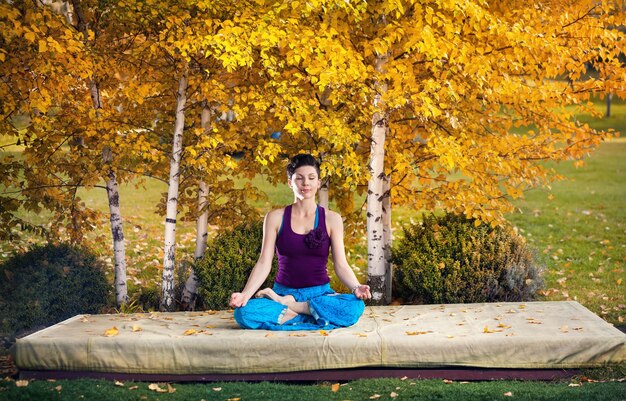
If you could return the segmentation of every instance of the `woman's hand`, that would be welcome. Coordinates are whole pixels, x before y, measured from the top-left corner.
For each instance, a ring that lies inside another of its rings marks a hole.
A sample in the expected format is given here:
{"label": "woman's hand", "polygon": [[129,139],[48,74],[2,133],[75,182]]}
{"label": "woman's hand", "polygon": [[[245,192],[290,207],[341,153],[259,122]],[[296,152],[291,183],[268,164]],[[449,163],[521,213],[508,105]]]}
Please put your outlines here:
{"label": "woman's hand", "polygon": [[366,300],[371,298],[370,286],[366,285],[360,285],[355,288],[353,292],[356,297],[362,300]]}
{"label": "woman's hand", "polygon": [[231,294],[230,300],[229,302],[229,306],[235,308],[242,307],[246,305],[247,301],[242,293],[238,292],[236,292]]}

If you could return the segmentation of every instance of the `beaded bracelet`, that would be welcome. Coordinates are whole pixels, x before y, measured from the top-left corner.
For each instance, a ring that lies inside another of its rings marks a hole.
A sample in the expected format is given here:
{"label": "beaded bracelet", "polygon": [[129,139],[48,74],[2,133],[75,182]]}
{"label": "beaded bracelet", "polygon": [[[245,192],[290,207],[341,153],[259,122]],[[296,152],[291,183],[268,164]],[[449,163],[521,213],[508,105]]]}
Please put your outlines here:
{"label": "beaded bracelet", "polygon": [[356,290],[360,287],[360,284],[358,284],[351,289],[351,293],[353,293],[354,294]]}

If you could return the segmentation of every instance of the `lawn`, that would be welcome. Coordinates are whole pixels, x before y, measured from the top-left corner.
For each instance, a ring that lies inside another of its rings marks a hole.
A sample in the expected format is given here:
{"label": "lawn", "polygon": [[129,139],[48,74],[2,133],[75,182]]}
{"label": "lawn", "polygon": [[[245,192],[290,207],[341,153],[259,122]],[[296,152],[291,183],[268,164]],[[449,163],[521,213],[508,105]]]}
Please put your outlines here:
{"label": "lawn", "polygon": [[[626,384],[614,381],[602,383],[584,381],[544,383],[540,382],[525,382],[501,381],[474,383],[434,380],[371,379],[354,381],[349,383],[326,383],[309,385],[276,383],[215,383],[175,384],[128,382],[124,383],[91,380],[59,381],[54,382],[38,381],[29,383],[27,387],[17,387],[14,382],[0,382],[0,400],[24,401],[55,400],[123,401],[128,400],[157,400],[180,401],[221,400],[225,401],[272,400],[382,400],[457,400],[461,401],[526,400],[532,401],[551,400],[611,401],[624,400]],[[157,392],[155,384],[163,393]],[[149,389],[150,384],[154,390]]]}

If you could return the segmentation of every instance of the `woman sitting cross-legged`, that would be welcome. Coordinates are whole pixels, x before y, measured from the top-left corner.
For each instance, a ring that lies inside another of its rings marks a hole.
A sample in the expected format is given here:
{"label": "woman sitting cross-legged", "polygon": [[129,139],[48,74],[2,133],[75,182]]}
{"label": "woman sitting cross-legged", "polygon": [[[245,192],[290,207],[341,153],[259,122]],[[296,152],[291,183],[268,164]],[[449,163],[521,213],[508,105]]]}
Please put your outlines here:
{"label": "woman sitting cross-legged", "polygon": [[[282,209],[273,210],[267,214],[264,221],[262,249],[258,260],[251,272],[244,289],[231,295],[229,305],[235,308],[234,318],[243,329],[304,330],[327,329],[350,326],[357,322],[364,309],[364,300],[371,298],[369,286],[360,284],[347,262],[343,240],[343,221],[339,214],[325,209],[316,204],[316,194],[321,185],[319,163],[312,155],[300,154],[291,159],[287,167],[288,184],[295,196],[294,203]],[[335,273],[342,282],[353,294],[339,294],[331,289],[326,265],[331,248]],[[278,256],[278,271],[273,287],[258,290],[270,273],[275,248]]]}

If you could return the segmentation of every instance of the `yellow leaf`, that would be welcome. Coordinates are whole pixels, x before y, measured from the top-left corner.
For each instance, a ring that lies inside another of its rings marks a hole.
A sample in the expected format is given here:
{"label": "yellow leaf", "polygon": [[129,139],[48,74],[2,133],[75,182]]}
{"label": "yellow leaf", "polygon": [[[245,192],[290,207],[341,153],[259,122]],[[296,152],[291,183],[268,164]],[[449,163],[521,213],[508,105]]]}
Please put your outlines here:
{"label": "yellow leaf", "polygon": [[106,330],[105,331],[103,335],[106,337],[111,337],[115,336],[119,334],[119,330],[115,326],[111,328]]}
{"label": "yellow leaf", "polygon": [[35,33],[33,32],[27,32],[24,36],[26,40],[28,40],[30,42],[34,42],[36,37]]}
{"label": "yellow leaf", "polygon": [[44,40],[39,40],[38,43],[39,47],[38,48],[38,52],[41,53],[46,52],[47,50],[47,42]]}
{"label": "yellow leaf", "polygon": [[132,328],[132,332],[135,332],[142,331],[142,328],[141,327],[137,325],[133,325]]}
{"label": "yellow leaf", "polygon": [[338,383],[334,383],[333,385],[332,383],[331,390],[333,392],[337,392],[339,390],[340,386],[340,384]]}
{"label": "yellow leaf", "polygon": [[15,383],[16,386],[19,387],[25,387],[29,385],[29,384],[28,380],[17,380]]}
{"label": "yellow leaf", "polygon": [[155,383],[151,383],[148,387],[148,389],[159,393],[164,393],[169,391],[160,387],[159,384]]}
{"label": "yellow leaf", "polygon": [[125,385],[124,383],[119,381],[115,381],[114,384],[116,386],[124,387]]}
{"label": "yellow leaf", "polygon": [[192,328],[193,329],[189,329],[184,332],[183,335],[188,336],[197,334],[197,330]]}
{"label": "yellow leaf", "polygon": [[319,331],[320,335],[324,336],[328,336],[328,332],[323,330],[321,330]]}
{"label": "yellow leaf", "polygon": [[622,284],[622,278],[618,278],[616,282],[618,286]]}
{"label": "yellow leaf", "polygon": [[495,331],[489,329],[488,326],[485,326],[483,330],[483,333],[494,333]]}

